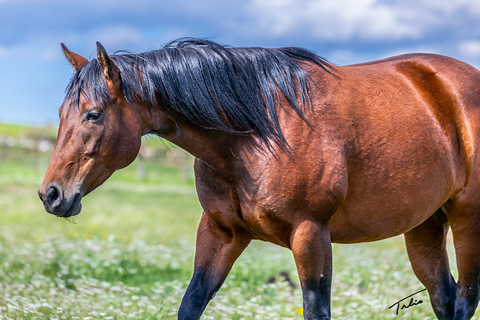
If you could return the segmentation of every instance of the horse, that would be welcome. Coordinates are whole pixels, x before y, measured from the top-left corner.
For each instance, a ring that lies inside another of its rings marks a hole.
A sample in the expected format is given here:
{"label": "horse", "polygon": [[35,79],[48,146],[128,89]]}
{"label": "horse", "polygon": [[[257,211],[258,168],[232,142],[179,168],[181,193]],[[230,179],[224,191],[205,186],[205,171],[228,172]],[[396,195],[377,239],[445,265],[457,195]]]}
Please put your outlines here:
{"label": "horse", "polygon": [[[253,239],[267,241],[290,249],[293,253],[303,296],[304,316],[306,320],[331,319],[330,296],[332,277],[332,243],[354,243],[378,240],[404,234],[407,252],[415,274],[428,291],[433,309],[438,319],[471,319],[479,302],[480,243],[480,72],[470,65],[452,58],[431,54],[408,54],[366,63],[344,66],[334,65],[309,50],[297,47],[270,48],[232,47],[201,39],[178,39],[157,50],[137,54],[125,52],[109,55],[97,41],[97,58],[90,61],[62,45],[64,54],[75,70],[59,112],[60,122],[57,141],[38,194],[47,212],[60,217],[70,217],[81,212],[81,199],[104,182],[113,172],[130,164],[137,156],[143,135],[153,134],[170,141],[193,155],[197,194],[203,210],[198,228],[193,275],[179,308],[178,319],[198,319],[227,276],[235,261]],[[446,248],[446,234],[452,228],[458,271],[457,281],[451,275]]]}

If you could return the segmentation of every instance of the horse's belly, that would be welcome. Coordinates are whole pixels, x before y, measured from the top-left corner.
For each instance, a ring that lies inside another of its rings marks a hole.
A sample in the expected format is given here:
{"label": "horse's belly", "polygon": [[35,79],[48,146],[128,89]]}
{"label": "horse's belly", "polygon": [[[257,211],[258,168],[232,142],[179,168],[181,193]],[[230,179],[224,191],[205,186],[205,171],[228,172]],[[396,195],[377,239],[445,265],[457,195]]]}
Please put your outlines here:
{"label": "horse's belly", "polygon": [[[353,177],[349,179],[349,186],[346,199],[331,219],[330,226],[332,242],[343,243],[350,243],[372,241],[383,239],[404,233],[412,229],[424,221],[443,205],[454,193],[456,188],[455,173],[449,162],[445,159],[423,159],[423,163],[416,162],[403,163],[404,170],[399,170],[395,167],[381,171],[370,170],[368,174],[363,174],[357,178]],[[389,168],[387,165],[382,168]]]}
{"label": "horse's belly", "polygon": [[416,210],[414,216],[408,209],[400,210],[393,210],[389,212],[382,212],[374,210],[368,214],[364,212],[353,214],[347,213],[340,209],[331,220],[330,224],[331,238],[332,242],[337,243],[356,243],[374,241],[384,239],[405,233],[421,223],[437,210],[441,205],[439,203],[436,209],[434,205],[421,211]]}

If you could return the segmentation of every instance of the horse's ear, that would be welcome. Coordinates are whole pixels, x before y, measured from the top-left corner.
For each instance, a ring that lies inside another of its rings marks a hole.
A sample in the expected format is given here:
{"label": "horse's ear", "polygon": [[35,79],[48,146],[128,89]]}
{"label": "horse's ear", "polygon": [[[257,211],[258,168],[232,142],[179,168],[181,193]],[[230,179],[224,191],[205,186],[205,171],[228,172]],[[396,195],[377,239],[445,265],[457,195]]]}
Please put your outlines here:
{"label": "horse's ear", "polygon": [[97,59],[103,70],[103,73],[108,86],[109,92],[112,98],[120,98],[123,94],[120,72],[118,68],[114,63],[110,56],[109,56],[104,48],[101,43],[97,42]]}
{"label": "horse's ear", "polygon": [[68,49],[64,44],[65,43],[61,43],[61,44],[64,54],[67,59],[71,64],[74,70],[75,71],[76,71],[84,65],[89,62],[88,60],[80,55],[73,52]]}

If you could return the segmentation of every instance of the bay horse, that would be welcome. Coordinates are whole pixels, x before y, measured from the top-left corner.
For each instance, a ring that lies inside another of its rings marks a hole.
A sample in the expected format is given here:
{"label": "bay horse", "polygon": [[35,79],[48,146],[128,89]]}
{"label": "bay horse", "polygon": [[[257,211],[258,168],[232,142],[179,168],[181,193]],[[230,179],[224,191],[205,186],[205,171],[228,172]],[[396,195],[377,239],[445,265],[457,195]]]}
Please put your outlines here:
{"label": "bay horse", "polygon": [[[97,58],[90,61],[63,46],[63,51],[75,70],[59,112],[60,122],[57,142],[39,192],[46,211],[60,217],[70,217],[81,212],[81,199],[105,181],[113,172],[130,164],[137,156],[143,135],[155,133],[193,154],[197,194],[204,211],[198,227],[194,272],[181,304],[178,319],[199,319],[207,304],[222,284],[235,261],[253,239],[264,240],[290,249],[293,253],[303,294],[304,318],[308,320],[330,319],[330,293],[332,277],[332,243],[354,243],[379,240],[403,234],[413,270],[428,291],[435,314],[440,319],[471,319],[479,302],[480,240],[480,72],[468,64],[443,56],[428,54],[409,54],[372,62],[347,66],[335,66],[308,50],[296,47],[272,48],[237,48],[197,39],[181,39],[158,50],[138,54],[128,53],[109,55],[101,44],[97,42]],[[452,227],[459,276],[456,282],[451,274],[446,249],[446,233]]]}

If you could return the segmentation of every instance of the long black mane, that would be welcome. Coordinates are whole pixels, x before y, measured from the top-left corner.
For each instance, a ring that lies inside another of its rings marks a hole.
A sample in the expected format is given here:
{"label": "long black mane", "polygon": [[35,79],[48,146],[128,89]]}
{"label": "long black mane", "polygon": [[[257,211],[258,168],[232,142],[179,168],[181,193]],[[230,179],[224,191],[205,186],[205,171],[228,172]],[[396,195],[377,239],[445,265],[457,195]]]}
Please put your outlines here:
{"label": "long black mane", "polygon": [[[276,106],[280,100],[279,92],[298,115],[304,119],[304,109],[310,105],[309,88],[309,77],[301,66],[305,62],[310,62],[331,73],[331,65],[310,51],[299,47],[269,48],[238,48],[224,46],[207,40],[191,39],[185,39],[172,42],[161,49],[137,54],[128,53],[111,55],[111,58],[120,70],[124,94],[127,100],[131,102],[138,100],[144,101],[151,108],[161,104],[177,119],[190,121],[201,127],[256,135],[269,147],[272,140],[283,148],[288,148],[288,144],[283,135],[278,120]],[[72,98],[74,104],[78,105],[81,94],[96,104],[113,103],[101,75],[101,68],[97,60],[93,60],[75,72],[66,92],[67,98]]]}

